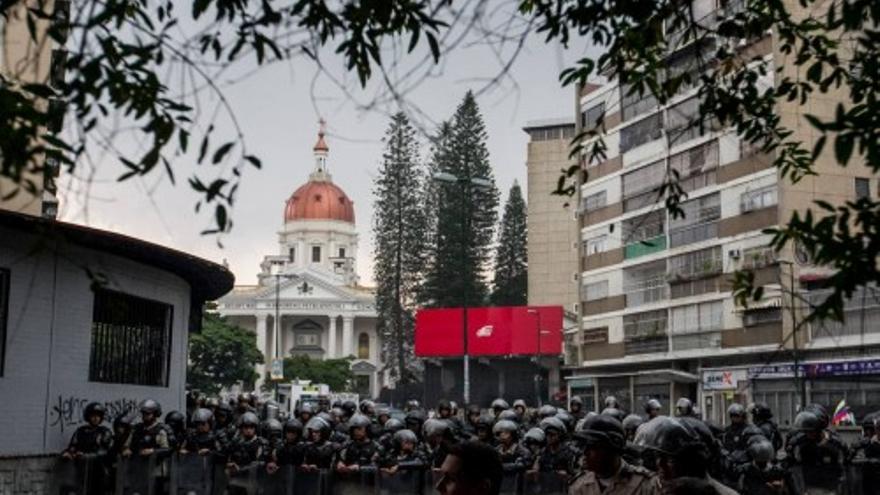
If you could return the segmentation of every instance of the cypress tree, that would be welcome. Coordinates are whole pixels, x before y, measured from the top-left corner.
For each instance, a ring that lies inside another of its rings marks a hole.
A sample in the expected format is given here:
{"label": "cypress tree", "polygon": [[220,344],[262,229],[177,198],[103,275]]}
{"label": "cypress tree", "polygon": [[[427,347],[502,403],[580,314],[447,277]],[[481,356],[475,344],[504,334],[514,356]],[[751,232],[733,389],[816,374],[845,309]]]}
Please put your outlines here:
{"label": "cypress tree", "polygon": [[501,222],[499,239],[496,249],[494,281],[491,300],[493,305],[514,306],[527,304],[527,212],[520,185],[515,181],[510,190]]}
{"label": "cypress tree", "polygon": [[377,287],[376,298],[379,332],[383,337],[383,360],[393,366],[392,373],[402,384],[413,380],[414,317],[413,307],[425,266],[425,253],[428,224],[423,202],[424,174],[419,162],[419,148],[415,130],[404,113],[400,112],[392,117],[384,139],[385,145],[381,167],[374,183],[375,195],[373,228],[374,242],[374,277]]}
{"label": "cypress tree", "polygon": [[[435,141],[430,168],[435,173],[446,173],[458,179],[452,183],[432,180],[437,199],[430,265],[425,282],[424,304],[436,307],[452,307],[464,305],[484,305],[488,300],[488,289],[485,276],[490,258],[499,197],[486,145],[487,134],[483,120],[473,94],[469,90],[457,108],[448,127],[443,127]],[[486,183],[479,186],[475,181]]]}

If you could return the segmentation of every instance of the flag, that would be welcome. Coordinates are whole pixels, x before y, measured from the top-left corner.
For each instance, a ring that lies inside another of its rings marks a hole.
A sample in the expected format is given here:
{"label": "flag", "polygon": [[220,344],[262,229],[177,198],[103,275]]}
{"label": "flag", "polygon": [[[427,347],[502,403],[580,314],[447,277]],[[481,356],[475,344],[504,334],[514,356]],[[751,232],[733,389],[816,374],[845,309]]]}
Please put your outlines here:
{"label": "flag", "polygon": [[835,409],[832,420],[832,425],[838,425],[845,420],[849,419],[850,413],[849,408],[846,404],[845,399],[842,399],[838,404]]}

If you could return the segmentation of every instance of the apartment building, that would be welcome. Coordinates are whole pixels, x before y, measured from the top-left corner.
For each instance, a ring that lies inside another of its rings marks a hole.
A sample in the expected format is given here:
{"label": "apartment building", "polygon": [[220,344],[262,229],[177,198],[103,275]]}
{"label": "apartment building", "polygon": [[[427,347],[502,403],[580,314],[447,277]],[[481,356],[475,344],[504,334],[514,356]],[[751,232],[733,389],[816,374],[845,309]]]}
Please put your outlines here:
{"label": "apartment building", "polygon": [[[67,25],[70,13],[70,0],[55,0],[41,3],[39,7],[53,14],[51,19],[35,19],[34,24],[34,37],[28,25],[28,9],[38,7],[36,2],[22,0],[17,3],[5,8],[4,15],[0,19],[0,84],[22,85],[36,83],[60,87],[65,75],[66,50],[52,39],[47,33],[51,25]],[[52,157],[37,157],[36,164],[23,171],[21,180],[14,181],[6,177],[0,177],[0,208],[10,211],[49,218],[56,218],[58,207],[56,180],[60,171],[60,162]],[[64,105],[59,98],[41,102],[58,116],[47,131],[54,133],[60,132],[63,124]]]}
{"label": "apartment building", "polygon": [[[806,399],[832,408],[843,398],[858,414],[880,398],[880,305],[873,289],[855,295],[847,305],[845,323],[804,324],[807,301],[818,302],[828,295],[821,288],[830,271],[812,264],[801,250],[790,248],[778,253],[767,247],[770,237],[761,230],[786,223],[793,211],[803,211],[818,198],[835,204],[878,193],[878,182],[864,166],[838,167],[830,152],[817,158],[818,175],[794,185],[780,178],[773,158],[738,138],[735,130],[700,122],[698,87],[687,87],[664,106],[649,94],[640,96],[612,80],[578,89],[578,129],[593,126],[600,115],[605,115],[607,158],[598,163],[584,159],[586,180],[580,188],[580,328],[569,331],[566,368],[569,397],[580,395],[591,408],[601,410],[604,397],[614,395],[628,411],[640,412],[647,399],[658,398],[670,412],[680,396],[694,400],[707,418],[722,424],[729,403],[767,402],[783,425],[795,416],[802,382]],[[777,48],[773,32],[749,41],[710,39],[675,46],[667,57],[670,72],[696,71],[700,53],[712,53],[711,44],[733,42],[746,61],[758,56],[788,72],[794,70]],[[779,109],[787,126],[795,130],[811,150],[813,137],[802,113],[831,113],[837,101],[824,98],[802,107],[793,102]],[[757,283],[765,286],[764,298],[746,308],[735,305],[731,290],[733,272],[750,269]],[[665,208],[661,187],[675,173],[688,197],[681,206],[685,217],[672,216]],[[694,11],[707,17],[725,15],[714,0],[694,0]],[[768,87],[775,84],[776,71],[770,70],[759,83]],[[725,2],[729,11],[735,2]]]}

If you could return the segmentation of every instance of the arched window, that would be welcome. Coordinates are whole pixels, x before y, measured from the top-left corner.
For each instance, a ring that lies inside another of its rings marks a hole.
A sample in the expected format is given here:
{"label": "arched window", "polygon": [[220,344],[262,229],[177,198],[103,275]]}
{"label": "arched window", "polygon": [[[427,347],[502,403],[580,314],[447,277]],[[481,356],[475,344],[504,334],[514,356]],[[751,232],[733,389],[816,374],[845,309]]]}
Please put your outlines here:
{"label": "arched window", "polygon": [[370,344],[369,335],[366,333],[360,333],[358,341],[358,359],[369,359],[370,355]]}

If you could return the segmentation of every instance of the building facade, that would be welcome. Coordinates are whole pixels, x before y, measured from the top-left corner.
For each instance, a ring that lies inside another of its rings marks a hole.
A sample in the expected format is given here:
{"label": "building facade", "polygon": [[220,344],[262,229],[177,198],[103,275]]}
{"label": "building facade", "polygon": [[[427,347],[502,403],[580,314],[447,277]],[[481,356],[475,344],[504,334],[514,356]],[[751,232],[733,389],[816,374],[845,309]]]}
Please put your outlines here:
{"label": "building facade", "polygon": [[[258,349],[263,352],[267,363],[293,355],[306,355],[318,359],[353,357],[352,368],[355,375],[354,389],[364,397],[377,397],[384,383],[380,336],[376,333],[376,317],[374,291],[359,285],[355,270],[358,242],[353,203],[341,188],[332,181],[327,162],[329,151],[322,129],[314,149],[315,164],[307,182],[295,190],[285,204],[282,227],[278,233],[278,253],[264,256],[257,275],[258,285],[235,287],[231,293],[218,301],[218,312],[235,323],[256,333]],[[260,365],[257,370],[261,378],[258,388],[267,373],[267,365]],[[283,377],[287,382],[298,377]]]}
{"label": "building facade", "polygon": [[[815,200],[839,203],[877,192],[870,170],[857,164],[839,168],[829,150],[818,158],[814,167],[819,175],[794,184],[780,178],[772,155],[764,154],[739,138],[734,129],[699,124],[698,87],[686,87],[665,106],[612,80],[578,89],[578,128],[593,127],[599,115],[604,115],[606,159],[598,163],[583,157],[586,180],[580,187],[580,328],[570,332],[569,395],[579,395],[599,410],[605,396],[615,395],[627,410],[639,412],[648,398],[657,398],[670,409],[679,396],[695,400],[707,418],[724,424],[726,407],[733,402],[766,401],[783,424],[794,419],[803,382],[807,400],[833,408],[842,398],[857,411],[876,403],[880,388],[873,363],[880,355],[880,306],[871,287],[848,303],[846,324],[804,324],[808,301],[819,301],[828,294],[819,289],[831,272],[813,264],[800,250],[790,247],[778,253],[767,247],[770,237],[761,230],[786,223],[794,211],[804,211]],[[830,114],[837,102],[821,100],[804,107],[792,102],[778,109],[786,124],[810,150],[814,139],[803,113]],[[745,61],[759,57],[790,72],[794,65],[777,48],[775,34],[769,33],[759,39],[738,40],[737,47]],[[756,284],[765,285],[764,299],[745,308],[736,305],[731,291],[733,274],[740,269],[753,272]],[[677,218],[666,211],[661,186],[675,173],[688,196],[681,206],[686,216]],[[696,70],[699,51],[691,44],[671,49],[666,64],[674,71]],[[694,11],[716,13],[715,0],[695,0]],[[779,75],[769,69],[760,83],[771,88]]]}

